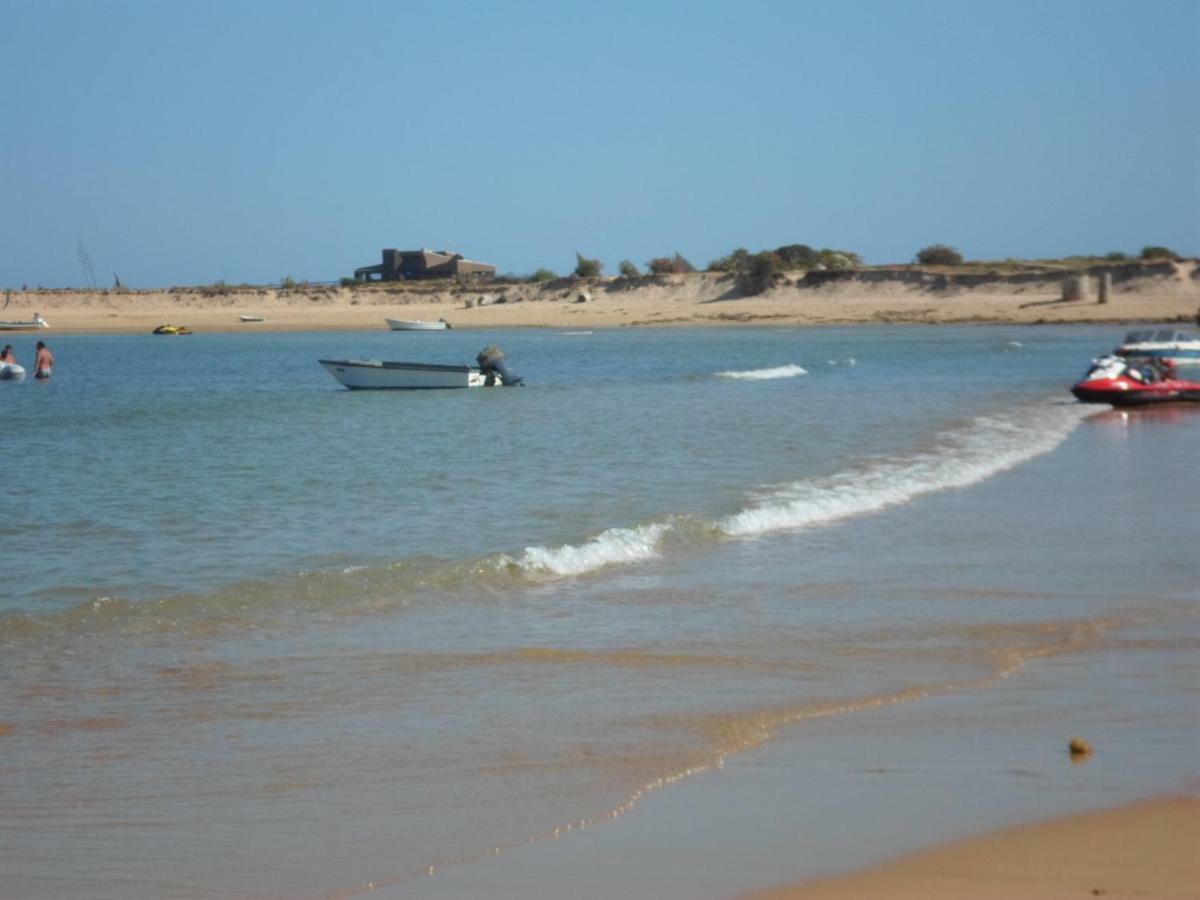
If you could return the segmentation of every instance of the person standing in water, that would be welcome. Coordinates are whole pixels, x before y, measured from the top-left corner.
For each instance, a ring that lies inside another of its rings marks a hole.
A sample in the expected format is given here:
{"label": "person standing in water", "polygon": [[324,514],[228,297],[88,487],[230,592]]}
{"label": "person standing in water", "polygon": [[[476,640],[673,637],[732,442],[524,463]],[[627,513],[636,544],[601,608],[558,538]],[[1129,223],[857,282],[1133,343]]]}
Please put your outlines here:
{"label": "person standing in water", "polygon": [[34,377],[37,379],[47,379],[51,377],[54,363],[54,358],[52,353],[46,346],[44,342],[38,341],[37,346]]}
{"label": "person standing in water", "polygon": [[0,351],[0,364],[9,364],[14,365],[18,363],[13,352],[13,349],[11,344],[4,346],[2,353]]}

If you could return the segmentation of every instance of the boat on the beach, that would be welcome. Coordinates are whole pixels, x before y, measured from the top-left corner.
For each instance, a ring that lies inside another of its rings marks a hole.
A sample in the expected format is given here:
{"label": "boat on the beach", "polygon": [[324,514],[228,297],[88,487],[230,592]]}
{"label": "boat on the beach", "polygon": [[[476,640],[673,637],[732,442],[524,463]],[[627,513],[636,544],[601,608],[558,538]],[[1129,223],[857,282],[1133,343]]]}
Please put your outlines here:
{"label": "boat on the beach", "polygon": [[35,313],[32,320],[16,321],[0,321],[0,330],[34,330],[49,327],[48,323],[41,317],[39,313]]}
{"label": "boat on the beach", "polygon": [[395,331],[434,331],[447,330],[452,327],[444,318],[436,321],[408,320],[398,320],[387,318],[385,320],[390,330]]}
{"label": "boat on the beach", "polygon": [[1144,329],[1128,332],[1123,341],[1113,352],[1118,356],[1168,360],[1176,364],[1200,365],[1200,337],[1175,329]]}
{"label": "boat on the beach", "polygon": [[477,357],[478,366],[373,360],[317,360],[332,377],[349,389],[383,389],[402,390],[510,386],[521,384],[522,379],[509,371],[505,365],[504,354],[496,347],[487,347]]}
{"label": "boat on the beach", "polygon": [[1071,388],[1073,395],[1083,403],[1102,403],[1123,407],[1185,401],[1200,402],[1200,382],[1180,379],[1172,364],[1148,359],[1139,361],[1113,356],[1106,356],[1095,360],[1083,379]]}
{"label": "boat on the beach", "polygon": [[238,317],[242,323],[250,323],[263,322],[265,317],[253,315],[242,315]]}
{"label": "boat on the beach", "polygon": [[16,363],[0,363],[0,381],[15,381],[25,379],[26,371],[22,366]]}
{"label": "boat on the beach", "polygon": [[156,335],[185,335],[192,334],[191,330],[186,326],[179,326],[164,324],[155,328],[152,333]]}

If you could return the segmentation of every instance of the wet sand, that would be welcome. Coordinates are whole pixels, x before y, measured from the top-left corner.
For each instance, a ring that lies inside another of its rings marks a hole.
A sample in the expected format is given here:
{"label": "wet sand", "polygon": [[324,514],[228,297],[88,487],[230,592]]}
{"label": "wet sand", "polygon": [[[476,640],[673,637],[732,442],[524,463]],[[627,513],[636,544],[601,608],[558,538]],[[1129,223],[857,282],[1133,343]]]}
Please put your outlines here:
{"label": "wet sand", "polygon": [[1180,796],[1147,801],[1109,810],[1079,814],[1002,831],[941,846],[842,877],[790,886],[744,896],[743,900],[841,900],[845,898],[885,897],[894,900],[1005,900],[1018,897],[1039,900],[1065,900],[1082,897],[1137,898],[1192,898],[1200,896],[1200,797]]}

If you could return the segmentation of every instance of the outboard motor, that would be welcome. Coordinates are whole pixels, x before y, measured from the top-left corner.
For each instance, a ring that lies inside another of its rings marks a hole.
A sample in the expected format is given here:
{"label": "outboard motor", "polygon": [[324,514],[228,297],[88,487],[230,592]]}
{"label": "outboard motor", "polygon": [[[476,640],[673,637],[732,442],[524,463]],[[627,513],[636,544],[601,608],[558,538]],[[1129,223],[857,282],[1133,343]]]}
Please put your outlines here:
{"label": "outboard motor", "polygon": [[514,386],[522,384],[523,379],[508,370],[505,364],[505,356],[502,350],[493,345],[488,345],[477,355],[476,360],[485,379],[485,386],[493,386],[498,378],[503,386]]}

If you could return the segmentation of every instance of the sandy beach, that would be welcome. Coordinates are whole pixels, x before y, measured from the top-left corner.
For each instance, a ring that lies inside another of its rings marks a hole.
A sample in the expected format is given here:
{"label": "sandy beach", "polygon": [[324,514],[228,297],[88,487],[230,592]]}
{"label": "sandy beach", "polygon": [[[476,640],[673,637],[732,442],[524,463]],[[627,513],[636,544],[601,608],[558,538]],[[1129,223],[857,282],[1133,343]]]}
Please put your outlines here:
{"label": "sandy beach", "polygon": [[1015,828],[930,849],[844,877],[791,886],[745,896],[742,900],[840,900],[844,898],[885,897],[895,900],[1003,900],[1018,897],[1034,900],[1067,900],[1080,897],[1141,898],[1193,898],[1200,895],[1200,797],[1184,796],[1155,799],[1109,810],[1080,814]]}
{"label": "sandy beach", "polygon": [[[141,291],[25,290],[8,293],[0,320],[26,320],[39,312],[57,333],[143,333],[163,324],[184,325],[197,332],[240,331],[354,330],[384,328],[384,319],[446,320],[455,328],[545,327],[574,329],[679,325],[683,326],[987,323],[1195,322],[1200,312],[1200,262],[1163,262],[1112,267],[1112,289],[1106,303],[1098,301],[1098,274],[1082,300],[1062,301],[1062,273],[939,273],[902,267],[834,273],[787,274],[762,294],[752,294],[736,275],[707,272],[634,278],[561,279],[539,283],[375,283],[352,288],[302,285],[291,289],[214,286]],[[243,316],[262,319],[245,323]]]}

